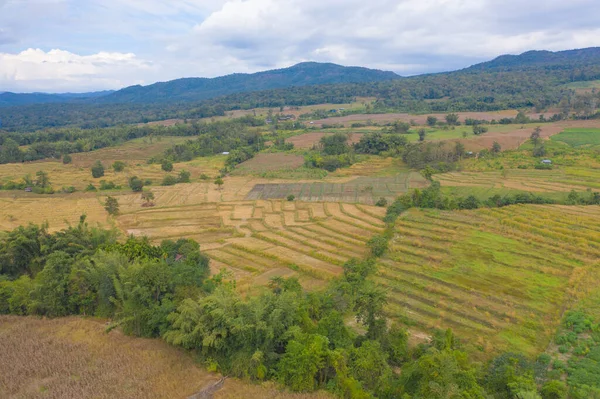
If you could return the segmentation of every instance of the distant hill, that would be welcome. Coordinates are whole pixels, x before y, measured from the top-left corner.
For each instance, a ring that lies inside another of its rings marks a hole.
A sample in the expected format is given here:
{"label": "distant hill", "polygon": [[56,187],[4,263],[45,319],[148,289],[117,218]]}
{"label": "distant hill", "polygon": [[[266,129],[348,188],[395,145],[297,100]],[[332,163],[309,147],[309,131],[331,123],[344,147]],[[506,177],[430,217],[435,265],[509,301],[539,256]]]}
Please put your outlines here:
{"label": "distant hill", "polygon": [[553,67],[572,68],[573,66],[600,63],[600,47],[593,47],[591,48],[578,49],[554,52],[548,51],[539,51],[535,50],[526,52],[519,55],[502,55],[490,61],[474,65],[466,69],[468,71],[489,70],[521,70],[544,67]]}
{"label": "distant hill", "polygon": [[568,84],[600,80],[600,47],[556,52],[544,51],[531,51],[518,55],[507,55],[457,71],[406,77],[402,78],[394,73],[356,67],[345,67],[333,64],[303,63],[287,68],[250,74],[235,74],[211,79],[201,78],[190,78],[144,86],[132,86],[107,95],[80,99],[67,98],[63,103],[28,104],[11,107],[0,107],[0,128],[12,131],[24,131],[58,126],[102,127],[175,118],[194,119],[224,115],[227,110],[267,107],[298,106],[329,103],[340,104],[351,102],[358,97],[375,97],[370,111],[375,113],[396,112],[428,113],[432,112],[487,111],[528,108],[546,109],[557,105],[563,100],[571,100],[575,93]]}
{"label": "distant hill", "polygon": [[98,91],[100,92],[80,93],[68,93],[58,94],[36,93],[20,93],[4,92],[0,93],[0,107],[5,106],[12,106],[34,104],[63,103],[77,100],[90,99],[108,95],[109,94],[113,93],[113,91]]}
{"label": "distant hill", "polygon": [[109,95],[96,99],[95,103],[145,103],[187,101],[198,101],[229,94],[258,91],[281,88],[343,83],[351,83],[374,82],[397,79],[401,77],[393,72],[370,69],[361,67],[347,67],[329,63],[305,62],[287,68],[272,70],[250,74],[239,73],[215,78],[186,78],[144,86],[133,86],[125,88]]}

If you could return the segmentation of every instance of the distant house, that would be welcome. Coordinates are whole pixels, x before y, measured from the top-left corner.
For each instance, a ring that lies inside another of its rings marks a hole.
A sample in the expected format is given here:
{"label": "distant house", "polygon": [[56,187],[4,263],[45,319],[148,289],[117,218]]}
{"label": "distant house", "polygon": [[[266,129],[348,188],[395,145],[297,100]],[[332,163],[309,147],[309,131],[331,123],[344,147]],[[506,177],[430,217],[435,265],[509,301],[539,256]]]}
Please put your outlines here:
{"label": "distant house", "polygon": [[545,159],[541,161],[543,164],[552,164],[552,161],[548,159]]}
{"label": "distant house", "polygon": [[222,155],[230,155],[230,152],[222,152]]}

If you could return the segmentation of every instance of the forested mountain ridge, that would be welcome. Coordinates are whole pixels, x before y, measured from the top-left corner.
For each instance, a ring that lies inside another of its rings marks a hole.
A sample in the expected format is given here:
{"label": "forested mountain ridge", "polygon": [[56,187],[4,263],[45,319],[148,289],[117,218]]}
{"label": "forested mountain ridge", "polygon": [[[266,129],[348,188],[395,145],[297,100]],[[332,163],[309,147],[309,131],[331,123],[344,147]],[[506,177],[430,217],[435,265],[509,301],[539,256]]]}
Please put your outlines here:
{"label": "forested mountain ridge", "polygon": [[600,63],[600,47],[590,47],[592,48],[577,49],[554,52],[536,50],[528,51],[519,55],[502,55],[490,61],[477,64],[463,70],[464,71],[478,71],[485,70],[489,71],[494,70],[498,71],[503,70],[523,70],[542,67],[548,69],[556,69],[556,67],[569,68],[577,67],[579,65],[587,65],[596,63]]}
{"label": "forested mountain ridge", "polygon": [[125,88],[107,96],[96,99],[95,103],[149,103],[173,101],[198,101],[234,93],[268,90],[278,88],[343,83],[355,83],[391,80],[399,78],[395,73],[359,67],[347,67],[330,63],[304,62],[288,68],[278,69],[249,74],[239,73],[213,78],[184,78],[166,82],[161,82],[146,86],[133,86]]}
{"label": "forested mountain ridge", "polygon": [[[248,75],[238,74],[220,78],[191,80],[185,79],[142,87],[134,86],[97,99],[55,104],[35,104],[13,107],[0,107],[0,128],[12,131],[27,131],[56,126],[103,127],[126,123],[136,123],[175,118],[193,119],[223,115],[225,111],[263,107],[299,106],[328,103],[337,104],[352,102],[357,97],[376,97],[368,112],[376,113],[395,112],[425,113],[432,112],[487,111],[536,107],[539,111],[563,103],[570,104],[574,95],[567,83],[600,79],[600,48],[589,48],[559,52],[532,51],[516,56],[502,56],[490,61],[457,71],[401,78],[393,73],[331,64],[305,63],[289,68]],[[223,82],[229,82],[231,93],[199,101],[201,96],[222,94]],[[290,82],[287,87],[275,87],[283,81]],[[352,81],[350,77],[363,80],[358,82]],[[320,84],[330,81],[343,83]],[[270,86],[269,90],[258,90]]]}
{"label": "forested mountain ridge", "polygon": [[107,95],[114,91],[97,91],[99,92],[79,93],[63,93],[59,94],[39,93],[24,93],[0,92],[0,107],[7,106],[14,106],[32,104],[61,103],[73,101],[82,101],[82,100],[95,98]]}

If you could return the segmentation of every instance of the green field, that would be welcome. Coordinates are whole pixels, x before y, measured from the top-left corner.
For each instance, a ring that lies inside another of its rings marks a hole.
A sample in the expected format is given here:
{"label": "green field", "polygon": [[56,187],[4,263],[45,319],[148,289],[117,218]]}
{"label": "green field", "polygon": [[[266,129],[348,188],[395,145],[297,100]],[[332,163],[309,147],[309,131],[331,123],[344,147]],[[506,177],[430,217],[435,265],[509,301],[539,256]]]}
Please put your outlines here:
{"label": "green field", "polygon": [[576,128],[572,129],[567,129],[561,133],[557,135],[551,137],[551,140],[565,143],[572,147],[578,148],[579,147],[595,147],[600,145],[600,129],[585,129]]}
{"label": "green field", "polygon": [[[472,352],[483,357],[506,350],[519,351],[533,355],[545,349],[560,320],[564,309],[572,298],[574,286],[583,276],[594,275],[600,256],[600,207],[584,208],[530,205],[471,211],[410,210],[397,221],[389,253],[381,261],[376,282],[387,289],[389,294],[388,315],[417,331],[431,332],[432,328],[453,328],[459,336],[473,344]],[[584,284],[597,283],[589,279]]]}

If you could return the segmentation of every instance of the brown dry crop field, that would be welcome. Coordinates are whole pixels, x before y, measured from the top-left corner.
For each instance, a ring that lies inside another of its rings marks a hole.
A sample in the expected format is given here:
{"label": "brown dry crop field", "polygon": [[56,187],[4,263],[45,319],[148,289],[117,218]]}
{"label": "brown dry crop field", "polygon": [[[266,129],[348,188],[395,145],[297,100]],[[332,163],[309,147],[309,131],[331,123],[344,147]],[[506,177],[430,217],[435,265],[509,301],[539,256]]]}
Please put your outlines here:
{"label": "brown dry crop field", "polygon": [[248,172],[261,172],[285,169],[294,169],[300,167],[304,164],[304,156],[282,153],[259,153],[253,158],[240,164],[236,168],[236,174],[244,174]]}
{"label": "brown dry crop field", "polygon": [[[398,120],[406,122],[410,122],[411,120],[420,125],[426,124],[428,115],[436,117],[439,121],[443,121],[447,113],[439,114],[430,114],[416,115],[405,113],[388,113],[386,114],[356,114],[339,117],[334,117],[318,120],[314,120],[310,126],[315,126],[319,127],[325,124],[342,124],[348,128],[353,123],[370,121],[378,123],[390,123]],[[491,121],[492,119],[498,120],[504,118],[511,118],[517,115],[517,110],[503,110],[494,112],[456,112],[459,116],[459,120],[463,121],[468,118]],[[538,119],[540,114],[532,114],[527,115],[534,119]],[[548,117],[552,116],[552,112],[544,115]]]}
{"label": "brown dry crop field", "polygon": [[279,183],[256,184],[246,197],[245,200],[274,199],[284,199],[291,195],[296,199],[306,201],[346,202],[373,205],[382,197],[392,202],[398,195],[406,193],[409,189],[426,187],[429,183],[417,172],[405,171],[390,177],[355,176],[351,179],[340,182],[323,182]]}
{"label": "brown dry crop field", "polygon": [[[195,363],[191,355],[158,339],[146,339],[125,336],[117,330],[105,333],[106,324],[100,320],[71,317],[56,319],[43,319],[30,317],[0,316],[0,397],[25,399],[44,398],[88,398],[109,399],[165,398],[184,399],[211,386],[221,379],[220,375],[208,372]],[[216,393],[215,398],[245,398],[318,399],[332,397],[322,393],[307,395],[282,392],[273,385],[262,387],[231,379]]]}
{"label": "brown dry crop field", "polygon": [[72,164],[75,166],[89,168],[95,161],[99,160],[109,165],[118,160],[127,162],[134,164],[144,162],[153,157],[161,154],[167,149],[174,145],[183,143],[191,139],[188,137],[168,136],[150,137],[132,140],[115,147],[109,147],[90,152],[72,154]]}
{"label": "brown dry crop field", "polygon": [[[120,147],[108,148],[92,152],[73,155],[73,163],[66,165],[59,160],[47,160],[35,162],[4,164],[0,165],[0,182],[13,181],[20,181],[26,174],[35,179],[36,172],[42,170],[48,174],[52,186],[57,190],[63,187],[73,186],[80,191],[85,189],[90,183],[99,188],[100,180],[111,181],[123,187],[127,187],[129,177],[136,176],[144,180],[149,179],[157,186],[168,173],[162,171],[160,164],[147,164],[147,160],[152,156],[162,152],[170,144],[151,144],[138,146],[125,144],[125,150]],[[175,175],[182,170],[190,171],[192,180],[198,180],[201,174],[205,174],[212,178],[217,176],[225,161],[225,157],[216,156],[197,159],[189,162],[175,163],[173,172],[171,174]],[[90,167],[96,160],[100,160],[105,168],[105,176],[96,179],[92,177]],[[124,172],[113,172],[112,163],[116,160],[122,160],[127,164]],[[150,147],[150,152],[146,154],[147,147]]]}
{"label": "brown dry crop field", "polygon": [[[288,138],[285,142],[294,144],[294,148],[303,149],[310,149],[314,147],[324,137],[328,135],[332,135],[334,133],[316,132],[311,132]],[[349,144],[353,144],[359,142],[362,134],[358,133],[351,133],[348,140]]]}

